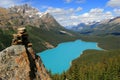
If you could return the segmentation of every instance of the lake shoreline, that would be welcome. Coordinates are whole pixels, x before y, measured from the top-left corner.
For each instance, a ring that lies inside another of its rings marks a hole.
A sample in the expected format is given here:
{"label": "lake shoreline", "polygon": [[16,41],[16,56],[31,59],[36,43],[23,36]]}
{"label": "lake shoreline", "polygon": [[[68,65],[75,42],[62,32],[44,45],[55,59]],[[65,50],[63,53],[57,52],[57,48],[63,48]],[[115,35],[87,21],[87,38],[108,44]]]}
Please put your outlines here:
{"label": "lake shoreline", "polygon": [[[70,62],[70,66],[69,69],[67,70],[68,71],[72,65],[74,60],[78,59],[84,53],[84,51],[86,51],[85,49],[82,53],[80,53],[80,56]],[[107,51],[104,49],[103,48],[99,47],[99,45],[98,45],[99,43],[96,43],[97,45],[96,45],[98,48],[101,48],[102,50]],[[89,50],[93,50],[93,49],[89,49]],[[87,49],[88,50],[88,49]],[[99,51],[99,50],[98,51]]]}
{"label": "lake shoreline", "polygon": [[[89,42],[78,39],[77,40],[66,42],[61,43],[56,46],[55,48],[46,50],[39,54],[40,56],[43,60],[42,60],[48,70],[55,71],[51,74],[62,74],[62,73],[67,71],[72,65],[72,63],[73,61],[81,56],[81,53],[82,55],[84,51],[89,49],[93,50],[91,49],[100,50],[102,49],[99,47],[97,42]],[[55,70],[56,68],[54,69],[50,68],[51,65],[54,65],[53,68],[55,65],[57,65],[56,66],[60,65],[59,66],[58,68],[59,68],[56,72]],[[61,62],[59,62],[60,61],[59,58],[61,59],[62,57],[63,61]],[[59,50],[60,47],[60,51],[57,52],[53,50]],[[66,48],[68,50],[63,50]],[[64,64],[62,67],[63,62],[64,62]],[[66,64],[65,62],[66,60],[67,62]],[[57,60],[59,60],[59,61],[57,62]],[[59,72],[57,72],[57,71],[61,71]],[[68,52],[63,52],[66,51]],[[51,52],[53,53],[48,53]],[[68,53],[70,54],[65,54]],[[74,57],[73,55],[74,53]],[[54,62],[55,60],[56,62]]]}

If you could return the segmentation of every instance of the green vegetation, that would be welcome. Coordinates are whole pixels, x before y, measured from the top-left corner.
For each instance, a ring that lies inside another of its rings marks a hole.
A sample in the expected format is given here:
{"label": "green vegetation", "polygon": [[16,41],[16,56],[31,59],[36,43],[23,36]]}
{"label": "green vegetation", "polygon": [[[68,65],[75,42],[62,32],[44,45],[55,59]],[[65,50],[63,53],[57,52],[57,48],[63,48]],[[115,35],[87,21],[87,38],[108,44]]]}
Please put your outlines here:
{"label": "green vegetation", "polygon": [[[120,78],[120,44],[119,46],[120,40],[120,36],[108,35],[98,35],[100,36],[93,35],[89,36],[85,35],[79,35],[75,33],[71,32],[73,31],[67,31],[73,34],[75,36],[65,35],[67,34],[62,34],[58,31],[61,30],[66,30],[63,28],[57,29],[53,29],[47,30],[43,28],[39,28],[31,26],[26,26],[29,36],[30,40],[33,44],[33,47],[36,52],[39,52],[44,50],[48,48],[43,44],[46,42],[48,42],[54,46],[62,42],[75,40],[77,39],[81,39],[85,41],[99,42],[98,43],[98,44],[101,48],[105,49],[105,51],[89,50],[84,51],[84,53],[78,58],[72,62],[72,65],[68,71],[60,75],[58,74],[53,75],[51,74],[52,79],[55,80],[67,80],[65,79],[72,80],[119,80]],[[16,29],[15,31],[14,29],[9,27],[9,28],[4,29],[0,29],[0,48],[1,50],[11,45],[12,35],[14,33],[16,33]]]}
{"label": "green vegetation", "polygon": [[[98,43],[98,44],[101,48],[105,49],[105,51],[89,50],[84,51],[84,53],[78,58],[72,62],[72,65],[68,71],[60,75],[58,74],[53,75],[51,74],[52,79],[55,80],[67,80],[65,79],[72,80],[119,80],[120,78],[120,44],[119,46],[120,40],[120,36],[108,35],[98,35],[100,36],[93,35],[89,36],[85,35],[77,35],[77,34],[70,31],[67,31],[73,34],[75,36],[71,36],[64,34],[59,33],[59,30],[65,30],[64,28],[47,30],[42,28],[39,28],[31,26],[26,26],[29,36],[31,42],[33,43],[33,47],[36,52],[39,52],[44,50],[48,48],[44,45],[45,42],[49,42],[51,44],[55,46],[60,43],[62,42],[75,40],[77,39],[81,39],[85,41],[99,42]],[[0,48],[1,50],[11,45],[12,35],[14,33],[16,33],[16,29],[15,31],[14,29],[9,27],[9,28],[4,29],[0,29]]]}
{"label": "green vegetation", "polygon": [[45,45],[43,44],[46,42],[47,42],[54,46],[58,46],[56,45],[62,42],[76,40],[77,38],[76,34],[74,33],[72,33],[76,36],[70,36],[65,34],[61,34],[60,35],[59,30],[66,30],[64,28],[58,29],[54,29],[48,30],[41,28],[34,27],[30,26],[27,26],[27,30],[29,35],[30,40],[33,44],[33,47],[36,52],[39,52],[44,50],[47,49]]}
{"label": "green vegetation", "polygon": [[[1,21],[0,22],[0,51],[11,45],[12,39],[12,33],[13,35],[16,31],[15,28],[19,27],[17,26],[26,26],[29,37],[31,42],[32,42],[35,52],[40,52],[46,49],[45,42],[47,42],[52,45],[55,46],[60,43],[62,42],[71,41],[78,39],[83,39],[81,40],[87,41],[98,42],[98,46],[104,49],[103,51],[91,50],[87,50],[78,58],[72,62],[72,65],[68,71],[60,75],[58,74],[52,75],[50,76],[54,79],[52,80],[90,80],[120,80],[120,34],[119,36],[120,27],[119,23],[117,24],[108,24],[98,25],[100,26],[93,30],[91,34],[82,35],[84,34],[77,34],[71,31],[65,29],[59,25],[52,19],[51,18],[50,21],[53,20],[53,22],[54,24],[47,22],[49,23],[45,23],[43,20],[40,25],[39,22],[39,18],[38,20],[34,19],[32,20],[34,21],[36,20],[35,24],[31,20],[31,19],[24,18],[22,15],[16,13],[12,13],[3,8],[0,8],[0,17]],[[66,31],[73,34],[73,36],[66,34],[61,34],[60,31]],[[38,25],[41,27],[33,27]],[[46,18],[46,20],[48,20],[50,19]],[[32,26],[29,25],[35,25],[34,26]],[[27,26],[26,25],[30,24]]]}
{"label": "green vegetation", "polygon": [[[28,34],[29,34],[29,39],[31,43],[32,41],[33,47],[33,48],[35,51],[36,52],[40,52],[48,48],[43,44],[46,42],[47,42],[54,46],[58,46],[56,45],[62,42],[69,41],[70,41],[78,39],[77,35],[74,33],[70,31],[66,30],[66,31],[70,32],[75,36],[71,36],[66,34],[60,34],[59,30],[65,30],[64,28],[56,29],[47,30],[42,28],[39,28],[31,26],[26,26]],[[0,43],[0,50],[2,50],[7,47],[11,45],[12,39],[12,34],[13,34],[17,31],[12,28],[10,26],[9,29],[0,29],[0,40],[1,38]]]}
{"label": "green vegetation", "polygon": [[12,34],[16,32],[11,28],[7,29],[4,30],[0,29],[0,50],[1,50],[11,45],[12,39]]}
{"label": "green vegetation", "polygon": [[52,79],[55,80],[67,80],[65,79],[72,80],[120,80],[120,43],[119,45],[120,41],[120,36],[106,35],[101,35],[97,36],[93,35],[89,36],[85,35],[80,35],[80,39],[85,40],[83,41],[87,41],[98,42],[98,45],[102,48],[106,50],[97,51],[99,50],[88,50],[84,51],[82,55],[78,58],[72,62],[72,65],[68,71],[63,73],[64,74],[59,74],[51,75]]}
{"label": "green vegetation", "polygon": [[86,35],[81,35],[81,37],[80,38],[85,41],[87,41],[98,42],[98,46],[106,50],[109,50],[120,49],[120,44],[119,46],[120,40],[120,36],[108,35],[97,35],[99,36],[93,35],[90,36]]}
{"label": "green vegetation", "polygon": [[[53,80],[66,80],[66,79],[70,80],[120,80],[120,50],[116,50],[104,51],[88,50],[86,50],[78,59],[74,60],[70,69],[66,72],[61,75],[55,74],[57,75],[52,75]],[[67,78],[65,79],[63,78]]]}
{"label": "green vegetation", "polygon": [[[60,34],[58,29],[50,30],[49,31],[44,29],[39,28],[30,26],[28,26],[26,27],[29,35],[30,40],[33,44],[33,47],[36,52],[45,50],[46,49],[47,49],[45,45],[42,43],[47,42],[48,42],[55,46],[60,43],[63,42],[72,40],[79,39],[79,38],[85,41],[89,41],[98,42],[100,47],[107,50],[107,51],[88,50],[84,51],[84,52],[80,57],[73,61],[71,68],[66,72],[60,75],[59,74],[53,75],[50,76],[54,79],[52,80],[65,80],[66,78],[70,80],[119,80],[120,78],[120,44],[119,46],[120,40],[120,36],[107,35],[98,36],[94,36],[78,35],[74,33],[73,32],[74,36],[64,35],[66,34]],[[11,28],[3,30],[1,28],[0,31],[0,39],[1,37],[0,44],[0,49],[2,49],[6,48],[6,47],[11,45],[12,35],[12,34],[16,32],[16,31]],[[60,30],[65,30],[61,28]]]}

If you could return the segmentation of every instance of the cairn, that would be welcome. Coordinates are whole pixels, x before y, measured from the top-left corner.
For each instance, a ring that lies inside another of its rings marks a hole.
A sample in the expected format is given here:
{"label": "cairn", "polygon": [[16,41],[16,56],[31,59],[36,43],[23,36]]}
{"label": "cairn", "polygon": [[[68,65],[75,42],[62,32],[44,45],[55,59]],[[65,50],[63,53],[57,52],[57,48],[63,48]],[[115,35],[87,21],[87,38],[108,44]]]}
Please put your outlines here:
{"label": "cairn", "polygon": [[22,27],[24,28],[18,28],[17,30],[17,34],[13,34],[12,45],[25,45],[25,47],[32,47],[32,43],[30,43],[28,39],[28,35],[26,29],[27,28]]}

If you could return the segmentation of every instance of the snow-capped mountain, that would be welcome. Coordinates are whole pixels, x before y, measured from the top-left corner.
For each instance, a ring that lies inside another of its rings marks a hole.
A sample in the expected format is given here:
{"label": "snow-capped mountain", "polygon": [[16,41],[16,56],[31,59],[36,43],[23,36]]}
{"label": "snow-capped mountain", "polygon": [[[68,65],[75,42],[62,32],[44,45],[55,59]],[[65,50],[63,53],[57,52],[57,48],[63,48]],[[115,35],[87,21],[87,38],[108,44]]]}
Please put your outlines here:
{"label": "snow-capped mountain", "polygon": [[48,48],[52,48],[52,47],[57,45],[59,43],[66,41],[70,41],[76,38],[77,35],[68,30],[67,30],[58,23],[51,14],[44,12],[46,13],[41,12],[38,10],[26,4],[24,5],[14,6],[8,9],[4,8],[0,8],[0,33],[1,31],[0,37],[1,37],[3,41],[0,41],[0,50],[9,45],[10,43],[11,45],[11,41],[10,41],[12,33],[15,32],[18,27],[26,27],[27,30],[30,36],[31,41],[36,52],[39,52]]}
{"label": "snow-capped mountain", "polygon": [[42,27],[44,24],[44,29],[50,30],[48,29],[55,27],[59,27],[60,26],[61,28],[61,25],[56,21],[52,15],[46,12],[40,12],[39,10],[35,8],[30,6],[31,5],[26,4],[18,6],[13,6],[9,8],[9,12],[11,13],[15,13],[20,15],[22,18],[21,22],[22,21],[21,23],[27,25],[25,24],[34,26],[38,27]]}
{"label": "snow-capped mountain", "polygon": [[17,13],[19,13],[23,16],[27,16],[31,17],[36,16],[40,16],[40,18],[42,14],[43,13],[39,12],[40,11],[35,8],[30,6],[31,5],[25,4],[23,5],[17,6],[13,6],[9,8],[10,12]]}
{"label": "snow-capped mountain", "polygon": [[78,31],[88,30],[95,27],[95,26],[99,24],[99,22],[90,22],[88,23],[81,23],[76,26],[73,26],[67,29],[73,30],[76,31],[80,32]]}
{"label": "snow-capped mountain", "polygon": [[76,31],[82,34],[112,34],[119,35],[120,33],[120,17],[116,17],[112,19],[103,20],[100,22],[94,22],[86,24],[87,23],[81,23],[76,26],[72,26],[71,28],[68,29]]}

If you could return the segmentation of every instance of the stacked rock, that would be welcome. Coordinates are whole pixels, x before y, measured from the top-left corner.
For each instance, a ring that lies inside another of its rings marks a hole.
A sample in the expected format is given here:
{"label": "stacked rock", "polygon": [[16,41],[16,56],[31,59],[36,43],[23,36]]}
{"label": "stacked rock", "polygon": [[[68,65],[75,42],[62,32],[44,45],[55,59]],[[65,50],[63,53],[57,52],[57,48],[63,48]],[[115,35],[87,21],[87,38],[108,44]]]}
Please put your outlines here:
{"label": "stacked rock", "polygon": [[17,34],[13,34],[12,45],[25,45],[27,47],[31,47],[32,46],[32,42],[31,44],[28,39],[28,35],[26,29],[27,28],[22,27],[24,28],[18,28],[17,30]]}

